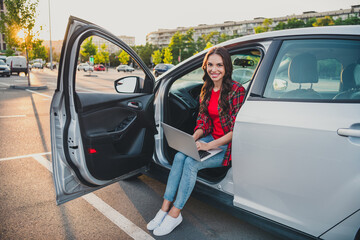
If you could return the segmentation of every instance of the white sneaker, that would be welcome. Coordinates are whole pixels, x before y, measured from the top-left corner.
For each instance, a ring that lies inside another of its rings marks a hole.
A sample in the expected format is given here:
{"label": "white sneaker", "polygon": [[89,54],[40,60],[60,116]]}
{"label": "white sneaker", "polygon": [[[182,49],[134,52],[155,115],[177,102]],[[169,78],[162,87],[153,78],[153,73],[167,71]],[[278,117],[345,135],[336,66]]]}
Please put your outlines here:
{"label": "white sneaker", "polygon": [[167,214],[167,212],[165,212],[160,209],[157,213],[155,217],[147,224],[147,229],[149,230],[153,230],[159,226],[162,222]]}
{"label": "white sneaker", "polygon": [[153,234],[156,236],[161,236],[166,235],[170,233],[181,223],[183,219],[181,214],[181,212],[177,218],[174,218],[169,215],[166,215],[166,216],[160,225],[160,226],[154,229]]}

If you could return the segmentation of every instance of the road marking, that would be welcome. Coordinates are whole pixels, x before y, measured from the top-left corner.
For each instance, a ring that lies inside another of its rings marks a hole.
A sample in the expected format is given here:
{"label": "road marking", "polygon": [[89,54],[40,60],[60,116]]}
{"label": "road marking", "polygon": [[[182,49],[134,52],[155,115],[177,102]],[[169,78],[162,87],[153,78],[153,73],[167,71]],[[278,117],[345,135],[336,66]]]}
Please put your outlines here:
{"label": "road marking", "polygon": [[22,117],[26,117],[26,115],[10,115],[8,116],[0,116],[0,118],[11,118]]}
{"label": "road marking", "polygon": [[2,158],[0,160],[1,161],[11,160],[25,158],[32,157],[36,156],[49,155],[52,153],[50,152],[46,152],[42,153],[38,153],[26,155],[12,157]]}
{"label": "road marking", "polygon": [[1,83],[0,81],[0,84],[7,86],[11,86],[10,85],[6,83]]}
{"label": "road marking", "polygon": [[52,98],[52,96],[41,93],[28,89],[26,89],[26,91],[36,94],[49,98]]}
{"label": "road marking", "polygon": [[[134,239],[139,240],[154,240],[154,238],[129,220],[93,193],[88,194],[81,197],[106,217],[123,231],[127,234]],[[41,155],[35,153],[32,157],[52,173],[52,163]]]}

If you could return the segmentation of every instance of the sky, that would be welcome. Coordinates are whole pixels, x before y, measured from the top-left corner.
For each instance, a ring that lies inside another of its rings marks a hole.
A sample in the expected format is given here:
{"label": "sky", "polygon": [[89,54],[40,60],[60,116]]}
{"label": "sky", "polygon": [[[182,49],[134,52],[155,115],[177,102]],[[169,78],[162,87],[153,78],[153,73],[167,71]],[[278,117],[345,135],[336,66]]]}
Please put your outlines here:
{"label": "sky", "polygon": [[218,24],[227,21],[234,21],[251,20],[257,17],[272,18],[296,14],[301,14],[306,11],[313,11],[320,12],[351,8],[352,5],[360,5],[360,0],[254,0],[245,1],[241,0],[179,0],[175,1],[171,0],[62,0],[39,0],[38,8],[38,14],[36,24],[37,29],[43,28],[38,38],[46,40],[50,40],[49,25],[49,3],[50,1],[51,37],[52,40],[63,40],[68,22],[69,16],[75,16],[98,25],[118,36],[123,35],[134,36],[136,45],[146,44],[146,35],[159,29],[173,29],[179,27],[187,27],[196,26],[200,24]]}

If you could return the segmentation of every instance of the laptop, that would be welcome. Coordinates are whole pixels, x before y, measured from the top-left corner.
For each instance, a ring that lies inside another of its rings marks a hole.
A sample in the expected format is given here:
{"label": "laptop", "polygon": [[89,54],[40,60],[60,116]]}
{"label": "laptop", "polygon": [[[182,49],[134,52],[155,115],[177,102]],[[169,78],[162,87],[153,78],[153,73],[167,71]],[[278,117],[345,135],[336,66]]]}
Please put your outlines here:
{"label": "laptop", "polygon": [[196,145],[195,141],[192,135],[186,133],[169,125],[162,122],[161,123],[162,127],[164,131],[168,144],[168,145],[176,150],[181,152],[190,157],[198,161],[204,161],[209,158],[221,152],[223,150],[220,148],[212,149],[207,151],[203,151],[203,150],[198,151]]}

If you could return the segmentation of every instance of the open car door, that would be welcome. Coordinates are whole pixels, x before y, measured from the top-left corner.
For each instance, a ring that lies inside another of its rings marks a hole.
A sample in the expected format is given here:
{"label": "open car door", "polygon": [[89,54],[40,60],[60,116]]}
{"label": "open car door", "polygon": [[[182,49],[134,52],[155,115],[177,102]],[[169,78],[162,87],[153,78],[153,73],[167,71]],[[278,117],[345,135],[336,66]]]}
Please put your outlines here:
{"label": "open car door", "polygon": [[[53,173],[57,204],[61,204],[119,180],[133,176],[143,170],[152,158],[154,147],[154,135],[156,131],[154,116],[153,95],[154,78],[150,71],[133,50],[117,37],[96,25],[74,17],[70,17],[62,49],[59,66],[57,87],[51,103],[50,118]],[[93,72],[90,66],[94,63],[105,63],[108,67],[112,55],[119,65],[117,58],[123,56],[136,69],[128,76],[111,68],[106,71],[97,73]],[[90,67],[80,70],[77,65],[88,60]]]}

